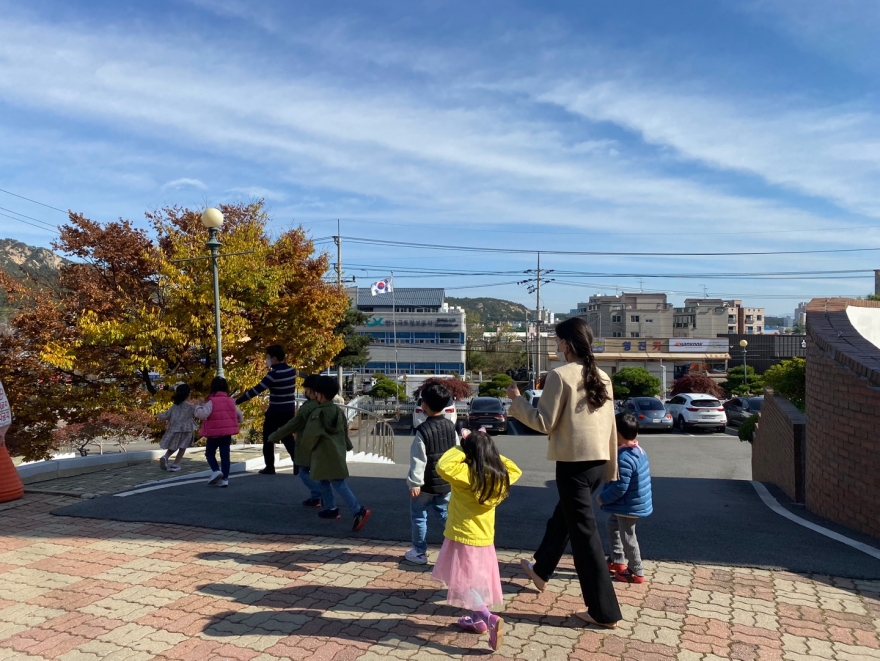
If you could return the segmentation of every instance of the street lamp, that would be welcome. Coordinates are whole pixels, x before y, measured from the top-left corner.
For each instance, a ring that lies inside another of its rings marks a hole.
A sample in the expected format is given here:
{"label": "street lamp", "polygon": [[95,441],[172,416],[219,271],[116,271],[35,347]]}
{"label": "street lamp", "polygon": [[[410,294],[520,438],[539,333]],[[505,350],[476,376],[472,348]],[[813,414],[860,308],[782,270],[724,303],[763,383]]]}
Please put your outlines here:
{"label": "street lamp", "polygon": [[206,247],[210,250],[212,267],[214,304],[216,352],[216,376],[225,378],[223,365],[222,348],[218,267],[217,259],[219,250],[222,245],[217,236],[219,229],[222,225],[224,220],[222,212],[215,208],[208,208],[201,214],[201,221],[204,227],[208,229],[209,237]]}
{"label": "street lamp", "polygon": [[746,354],[746,350],[748,343],[744,338],[738,343],[742,349],[743,360],[744,372],[744,385],[748,388],[747,377],[747,369]]}

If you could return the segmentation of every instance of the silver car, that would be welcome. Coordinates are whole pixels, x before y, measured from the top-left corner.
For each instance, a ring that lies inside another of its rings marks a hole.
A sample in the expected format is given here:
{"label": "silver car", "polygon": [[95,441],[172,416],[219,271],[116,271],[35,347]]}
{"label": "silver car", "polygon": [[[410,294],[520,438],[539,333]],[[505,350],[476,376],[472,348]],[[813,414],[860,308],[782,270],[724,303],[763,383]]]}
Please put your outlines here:
{"label": "silver car", "polygon": [[673,426],[673,418],[667,411],[663,403],[659,399],[652,397],[633,397],[624,401],[621,408],[635,416],[640,431],[651,430],[670,430]]}

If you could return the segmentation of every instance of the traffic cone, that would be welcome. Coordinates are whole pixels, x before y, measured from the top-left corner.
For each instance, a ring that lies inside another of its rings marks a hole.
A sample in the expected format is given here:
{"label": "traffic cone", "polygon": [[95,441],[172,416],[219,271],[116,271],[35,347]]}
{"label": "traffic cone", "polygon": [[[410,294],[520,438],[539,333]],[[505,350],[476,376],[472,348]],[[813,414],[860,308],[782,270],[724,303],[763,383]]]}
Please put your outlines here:
{"label": "traffic cone", "polygon": [[0,445],[0,504],[18,499],[22,497],[24,492],[24,487],[5,445]]}

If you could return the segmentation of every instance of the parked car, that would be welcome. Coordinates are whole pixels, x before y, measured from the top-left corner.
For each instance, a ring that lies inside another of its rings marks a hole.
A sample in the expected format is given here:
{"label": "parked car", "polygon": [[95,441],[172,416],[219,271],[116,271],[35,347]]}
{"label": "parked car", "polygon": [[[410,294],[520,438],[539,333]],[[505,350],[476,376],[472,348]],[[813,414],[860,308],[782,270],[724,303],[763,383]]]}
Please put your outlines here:
{"label": "parked car", "polygon": [[469,429],[474,430],[484,427],[490,434],[494,432],[502,433],[506,433],[508,424],[507,415],[502,402],[499,398],[493,397],[477,397],[472,400],[468,415],[467,425]]}
{"label": "parked car", "polygon": [[542,394],[542,390],[528,390],[523,393],[523,397],[527,400],[532,407],[537,408],[540,398]]}
{"label": "parked car", "polygon": [[738,426],[752,415],[761,411],[765,397],[763,396],[745,397],[736,397],[726,402],[724,407],[728,422],[731,426]]}
{"label": "parked car", "polygon": [[727,419],[724,408],[719,400],[710,395],[695,393],[681,394],[674,397],[666,404],[667,412],[671,415],[676,427],[683,432],[695,428],[709,428],[722,433],[726,431]]}
{"label": "parked car", "polygon": [[636,418],[640,432],[648,429],[665,430],[671,429],[673,425],[673,419],[672,415],[668,413],[663,403],[659,399],[652,397],[636,397],[627,399],[623,403],[621,409],[632,413]]}
{"label": "parked car", "polygon": [[[420,397],[413,412],[412,421],[412,433],[414,434],[417,427],[424,423],[427,418],[427,415],[422,407],[422,401]],[[454,401],[450,402],[443,411],[443,416],[457,426],[457,413]]]}

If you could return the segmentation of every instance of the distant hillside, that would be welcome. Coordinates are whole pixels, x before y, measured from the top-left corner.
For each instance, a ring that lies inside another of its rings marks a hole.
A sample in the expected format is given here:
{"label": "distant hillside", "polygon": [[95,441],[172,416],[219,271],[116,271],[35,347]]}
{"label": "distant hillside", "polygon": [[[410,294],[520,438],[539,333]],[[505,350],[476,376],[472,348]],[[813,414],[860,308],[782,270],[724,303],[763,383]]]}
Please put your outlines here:
{"label": "distant hillside", "polygon": [[9,239],[0,239],[0,268],[13,277],[19,279],[24,279],[29,276],[42,280],[55,278],[59,268],[66,260],[45,248],[30,246],[21,242]]}
{"label": "distant hillside", "polygon": [[488,297],[468,298],[462,298],[446,297],[446,302],[451,306],[463,307],[469,316],[478,314],[482,323],[487,324],[511,321],[525,321],[529,309],[524,305],[510,301]]}

